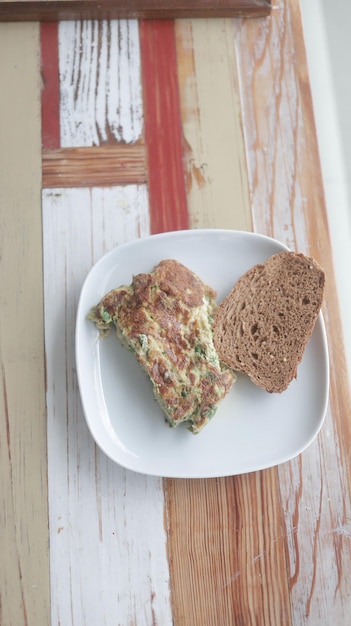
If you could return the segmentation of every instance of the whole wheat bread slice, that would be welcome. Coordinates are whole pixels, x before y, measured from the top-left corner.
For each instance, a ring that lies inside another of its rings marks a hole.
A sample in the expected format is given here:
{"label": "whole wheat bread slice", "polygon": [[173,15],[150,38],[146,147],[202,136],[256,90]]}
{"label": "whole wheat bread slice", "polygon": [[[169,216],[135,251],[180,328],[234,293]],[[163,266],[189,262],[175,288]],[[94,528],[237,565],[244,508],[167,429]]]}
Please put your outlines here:
{"label": "whole wheat bread slice", "polygon": [[271,257],[263,264],[257,265],[246,272],[237,282],[229,294],[218,308],[214,322],[214,345],[221,360],[233,370],[247,374],[256,385],[270,392],[283,392],[297,374],[297,368],[312,332],[321,307],[324,292],[325,276],[323,271],[314,259],[295,252],[282,252]]}

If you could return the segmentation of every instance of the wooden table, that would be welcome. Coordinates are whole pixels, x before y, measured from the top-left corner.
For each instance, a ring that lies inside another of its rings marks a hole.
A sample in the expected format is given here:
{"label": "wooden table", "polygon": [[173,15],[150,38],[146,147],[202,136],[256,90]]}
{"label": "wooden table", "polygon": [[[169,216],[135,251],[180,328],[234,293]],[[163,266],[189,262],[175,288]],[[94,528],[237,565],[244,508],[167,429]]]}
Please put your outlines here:
{"label": "wooden table", "polygon": [[[1,510],[0,623],[4,625],[164,626],[347,625],[351,612],[350,399],[333,266],[298,0],[276,0],[270,17],[250,19],[188,19],[172,21],[103,21],[0,24],[1,390]],[[84,420],[77,384],[74,351],[75,313],[82,282],[96,259],[120,243],[157,232],[202,227],[252,230],[275,237],[292,248],[313,255],[326,270],[327,286],[324,308],[331,362],[330,400],[324,426],[313,444],[294,460],[261,472],[215,479],[165,479],[132,473],[111,462],[95,445]]]}

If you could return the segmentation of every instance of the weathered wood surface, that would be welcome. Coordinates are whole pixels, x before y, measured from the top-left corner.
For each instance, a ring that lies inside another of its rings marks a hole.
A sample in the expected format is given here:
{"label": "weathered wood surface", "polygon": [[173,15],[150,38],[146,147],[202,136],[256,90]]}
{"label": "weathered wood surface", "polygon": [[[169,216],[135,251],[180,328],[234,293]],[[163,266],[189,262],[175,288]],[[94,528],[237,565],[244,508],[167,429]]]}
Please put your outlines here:
{"label": "weathered wood surface", "polygon": [[330,402],[325,424],[317,440],[300,457],[278,468],[281,509],[284,521],[284,531],[293,624],[348,623],[351,607],[349,588],[351,555],[350,458],[350,424],[347,416],[350,409],[350,398],[335,284],[318,150],[298,2],[279,2],[273,19],[257,28],[247,28],[245,24],[234,23],[237,60],[241,81],[241,98],[248,163],[248,173],[254,229],[279,239],[294,249],[313,255],[326,268],[327,284],[324,311],[329,342],[331,369]]}
{"label": "weathered wood surface", "polygon": [[48,512],[44,342],[41,231],[41,172],[39,50],[38,25],[26,24],[7,25],[1,24],[0,29],[0,220],[0,291],[1,307],[0,330],[1,384],[0,419],[0,551],[0,624],[12,626],[26,624],[48,624],[50,619],[48,532],[47,516]]}
{"label": "weathered wood surface", "polygon": [[136,144],[126,144],[116,147],[110,145],[94,147],[61,148],[44,152],[42,162],[42,188],[69,187],[74,188],[92,186],[96,187],[101,186],[124,185],[132,183],[145,183],[147,179],[147,170],[145,145],[141,142]]}
{"label": "weathered wood surface", "polygon": [[192,0],[188,3],[184,0],[57,0],[0,0],[0,21],[29,21],[77,20],[90,19],[104,20],[133,18],[142,19],[164,19],[205,17],[209,18],[224,17],[255,17],[267,15],[271,9],[271,0]]}
{"label": "weathered wood surface", "polygon": [[145,185],[102,189],[50,189],[43,192],[44,272],[47,373],[48,449],[48,472],[50,491],[51,612],[52,623],[93,624],[109,625],[111,621],[119,623],[151,624],[155,615],[159,624],[171,623],[165,529],[163,522],[163,502],[162,479],[138,475],[125,470],[112,462],[96,447],[85,423],[79,398],[75,371],[74,338],[77,298],[89,268],[108,250],[121,243],[149,234],[148,202]]}
{"label": "weathered wood surface", "polygon": [[138,22],[134,20],[118,21],[104,21],[63,22],[58,25],[61,115],[60,120],[61,147],[88,146],[117,142],[134,143],[142,136],[142,95]]}
{"label": "weathered wood surface", "polygon": [[178,77],[180,88],[180,104],[183,134],[187,201],[190,227],[217,227],[252,230],[252,225],[241,116],[238,79],[233,41],[233,22],[229,20],[179,20],[175,27],[178,63]]}
{"label": "weathered wood surface", "polygon": [[[11,443],[19,431],[27,447],[22,457],[12,446],[12,470],[8,455],[2,458],[8,519],[1,523],[7,534],[26,525],[28,535],[37,537],[36,526],[48,537],[46,483],[48,477],[51,592],[48,610],[48,563],[45,559],[36,601],[22,604],[32,580],[25,573],[32,556],[23,539],[17,562],[2,571],[4,624],[46,622],[43,611],[50,610],[52,623],[73,624],[202,625],[348,625],[351,603],[348,581],[351,575],[350,426],[347,418],[350,402],[328,230],[299,10],[297,0],[279,0],[269,18],[253,20],[182,20],[174,23],[92,22],[43,25],[41,38],[44,84],[43,96],[43,181],[42,212],[48,445],[37,452],[28,423],[16,403],[12,409]],[[81,284],[94,261],[117,244],[161,230],[210,226],[253,230],[279,238],[293,248],[313,254],[326,268],[328,285],[324,309],[332,364],[330,401],[325,424],[316,441],[296,459],[279,467],[247,475],[209,480],[182,480],[153,478],[134,474],[113,464],[96,447],[85,424],[77,386],[74,357],[75,312]],[[29,241],[37,241],[40,212],[30,205],[37,219],[30,224],[15,218],[6,228],[17,234],[3,274],[30,232]],[[31,492],[35,521],[21,501],[23,490],[16,473],[36,454],[31,472],[42,488]],[[120,158],[134,150],[135,172],[124,182],[111,171],[108,153]],[[27,405],[34,407],[43,395],[43,349],[35,351],[38,365],[32,375],[42,392],[28,395]],[[167,46],[170,70],[166,73],[161,56],[148,53],[152,45]],[[176,122],[170,132],[177,149],[171,154],[162,133],[174,115]],[[62,178],[45,169],[49,162],[59,165],[60,157],[69,159]],[[120,93],[127,88],[133,104],[121,118]],[[43,324],[39,317],[31,341],[42,339]],[[56,58],[44,45],[56,41]],[[10,546],[4,556],[8,566],[14,554]],[[5,280],[5,293],[14,293],[12,283]],[[42,558],[38,544],[33,550],[39,564]],[[145,77],[152,78],[153,89],[145,87]],[[45,424],[39,419],[39,442]],[[113,57],[116,65],[112,72],[108,59]],[[40,270],[34,284],[42,285]],[[11,598],[10,589],[17,589],[14,602]],[[51,118],[46,114],[49,108],[57,113]],[[91,182],[82,184],[90,170]],[[30,300],[30,285],[23,291]],[[99,177],[99,164],[107,171]],[[115,42],[131,43],[124,49]],[[145,180],[138,180],[140,166]]]}

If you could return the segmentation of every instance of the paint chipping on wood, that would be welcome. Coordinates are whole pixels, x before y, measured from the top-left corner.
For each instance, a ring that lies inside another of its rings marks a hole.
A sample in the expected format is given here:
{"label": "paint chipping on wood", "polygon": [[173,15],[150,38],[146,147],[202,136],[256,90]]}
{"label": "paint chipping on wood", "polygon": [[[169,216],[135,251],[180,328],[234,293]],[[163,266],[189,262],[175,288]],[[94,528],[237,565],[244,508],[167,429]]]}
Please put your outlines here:
{"label": "paint chipping on wood", "polygon": [[[150,228],[146,186],[131,186],[102,189],[56,189],[43,191],[45,326],[47,365],[48,458],[50,502],[50,532],[52,623],[91,625],[117,623],[121,615],[123,623],[148,625],[154,623],[171,626],[169,602],[168,571],[163,523],[163,496],[161,479],[140,475],[126,470],[109,460],[96,446],[84,420],[76,378],[74,350],[75,318],[79,293],[86,275],[93,264],[106,252],[118,244],[149,234]],[[141,526],[146,519],[152,532],[144,534]]]}
{"label": "paint chipping on wood", "polygon": [[138,30],[138,23],[134,20],[95,21],[59,22],[59,43],[61,142],[61,147],[79,147],[119,142],[134,143],[142,137],[143,116],[140,71],[140,56]]}
{"label": "paint chipping on wood", "polygon": [[251,230],[251,222],[244,147],[234,46],[234,34],[231,20],[182,20],[176,23],[176,37],[181,111],[184,140],[184,160],[185,164],[190,226],[195,227],[219,227]]}
{"label": "paint chipping on wood", "polygon": [[350,487],[350,451],[351,432],[348,421],[343,419],[350,406],[350,395],[346,384],[337,382],[333,373],[346,371],[344,358],[332,263],[313,115],[312,101],[308,83],[306,58],[301,33],[301,19],[298,3],[280,0],[270,19],[249,25],[243,21],[234,22],[252,210],[255,230],[277,238],[292,248],[313,255],[322,265],[328,278],[323,310],[331,353],[330,403],[323,428],[317,440],[299,458],[278,467],[280,497],[284,514],[285,535],[292,610],[294,624],[346,623],[351,609],[351,601],[347,585],[351,575],[351,548],[349,538],[332,530],[339,528],[349,528],[351,516]]}
{"label": "paint chipping on wood", "polygon": [[174,22],[170,20],[156,21],[145,20],[140,23],[140,33],[143,74],[143,86],[145,117],[145,140],[148,156],[148,174],[150,209],[151,229],[153,233],[185,229],[189,227],[187,199],[183,158],[183,142],[180,111]]}
{"label": "paint chipping on wood", "polygon": [[121,185],[146,183],[147,179],[146,153],[144,144],[140,143],[132,144],[116,144],[94,147],[72,148],[63,148],[56,150],[45,151],[43,154],[42,165],[43,188],[68,187],[103,187]]}
{"label": "paint chipping on wood", "polygon": [[42,305],[43,301],[40,204],[41,178],[39,37],[39,24],[0,24],[0,83],[1,87],[0,108],[0,253],[1,257],[0,272],[1,315],[0,334],[0,538],[0,625],[14,625],[49,624],[50,618],[47,490],[47,464],[45,398],[45,373]]}

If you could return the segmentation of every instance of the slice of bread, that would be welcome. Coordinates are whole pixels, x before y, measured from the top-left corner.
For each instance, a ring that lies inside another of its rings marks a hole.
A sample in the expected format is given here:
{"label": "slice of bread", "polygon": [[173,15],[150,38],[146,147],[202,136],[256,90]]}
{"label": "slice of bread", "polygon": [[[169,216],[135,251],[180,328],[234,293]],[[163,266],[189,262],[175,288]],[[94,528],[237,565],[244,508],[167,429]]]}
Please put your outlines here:
{"label": "slice of bread", "polygon": [[214,344],[221,360],[233,370],[247,374],[254,383],[269,392],[282,392],[297,375],[297,368],[312,332],[321,307],[324,292],[325,276],[323,271],[314,259],[295,252],[282,252],[272,256],[265,263],[254,266],[239,279],[218,309],[214,321]]}

